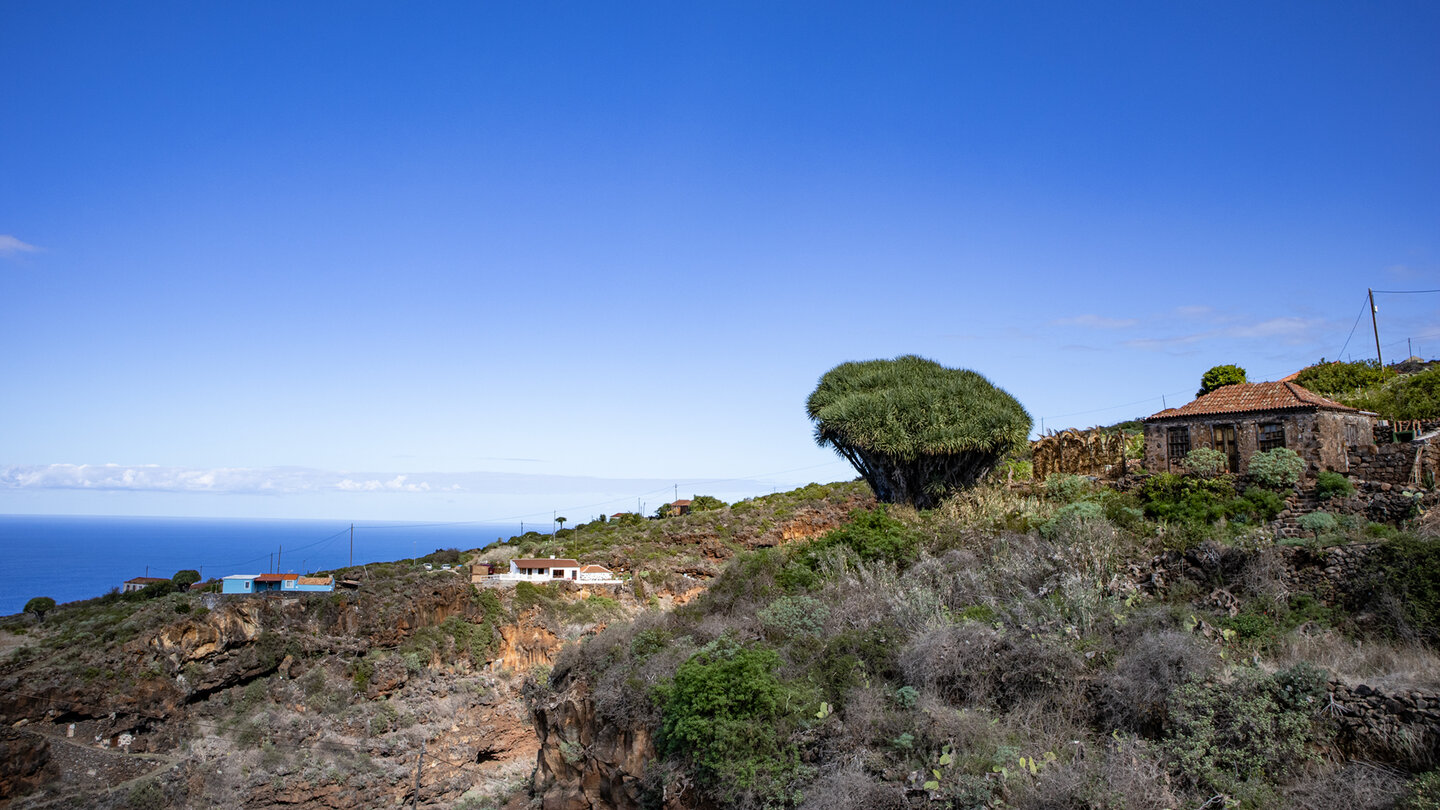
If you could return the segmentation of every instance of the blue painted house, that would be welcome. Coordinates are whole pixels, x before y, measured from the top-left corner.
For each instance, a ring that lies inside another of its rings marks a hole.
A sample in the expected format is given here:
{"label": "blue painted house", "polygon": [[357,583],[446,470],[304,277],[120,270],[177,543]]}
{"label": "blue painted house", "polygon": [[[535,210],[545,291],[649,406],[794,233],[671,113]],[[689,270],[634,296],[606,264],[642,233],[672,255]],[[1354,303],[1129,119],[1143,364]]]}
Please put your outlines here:
{"label": "blue painted house", "polygon": [[332,592],[334,588],[334,578],[329,576],[319,577],[310,577],[293,574],[238,574],[224,577],[222,581],[222,593],[231,594],[326,592]]}
{"label": "blue painted house", "polygon": [[260,574],[239,574],[226,576],[222,580],[222,594],[252,594],[256,592],[256,581]]}

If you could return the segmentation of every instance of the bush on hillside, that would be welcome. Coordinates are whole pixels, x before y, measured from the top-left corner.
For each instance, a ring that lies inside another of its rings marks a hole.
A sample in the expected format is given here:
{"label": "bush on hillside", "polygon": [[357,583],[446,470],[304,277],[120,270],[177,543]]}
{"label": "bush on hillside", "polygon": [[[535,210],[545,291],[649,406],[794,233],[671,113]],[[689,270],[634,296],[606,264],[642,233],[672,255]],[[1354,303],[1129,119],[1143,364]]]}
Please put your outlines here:
{"label": "bush on hillside", "polygon": [[1392,617],[1399,635],[1421,637],[1432,643],[1440,642],[1440,539],[1402,535],[1381,545],[1367,556],[1365,581],[1370,592],[1367,601],[1378,600],[1388,605],[1397,615]]}
{"label": "bush on hillside", "polygon": [[1393,370],[1383,367],[1375,360],[1324,363],[1323,359],[1319,364],[1304,369],[1297,375],[1295,382],[1310,391],[1328,397],[1349,394],[1380,385],[1396,376]]}
{"label": "bush on hillside", "polygon": [[1169,731],[1164,746],[1179,776],[1206,791],[1237,796],[1254,795],[1265,781],[1275,781],[1295,772],[1310,757],[1308,750],[1317,733],[1312,719],[1324,694],[1324,675],[1312,667],[1301,665],[1268,677],[1255,670],[1239,669],[1229,683],[1189,683],[1175,690],[1168,703]]}
{"label": "bush on hillside", "polygon": [[1248,475],[1259,484],[1273,490],[1278,490],[1292,487],[1300,480],[1305,468],[1305,462],[1295,451],[1288,448],[1277,448],[1256,454],[1249,460]]}
{"label": "bush on hillside", "polygon": [[746,647],[727,637],[706,645],[681,664],[673,679],[654,690],[663,713],[658,743],[661,753],[688,760],[697,782],[722,803],[782,806],[793,803],[799,782],[808,770],[801,764],[799,748],[789,735],[797,727],[801,711],[814,710],[808,696],[781,682],[774,673],[781,660],[773,649],[760,646]]}
{"label": "bush on hillside", "polygon": [[832,448],[854,466],[883,503],[909,503],[919,508],[933,508],[952,492],[971,486],[991,471],[1007,452],[1024,445],[1033,421],[1018,401],[974,371],[948,368],[914,355],[894,359],[843,363],[826,373],[806,402],[807,415],[814,422],[816,443]]}
{"label": "bush on hillside", "polygon": [[1228,457],[1220,451],[1209,448],[1197,448],[1189,452],[1186,456],[1183,463],[1188,473],[1201,478],[1213,478],[1222,474],[1228,469]]}
{"label": "bush on hillside", "polygon": [[1338,497],[1347,497],[1353,494],[1355,490],[1353,485],[1347,477],[1339,473],[1328,471],[1322,471],[1317,476],[1315,492],[1317,496],[1323,499],[1328,499]]}
{"label": "bush on hillside", "polygon": [[1046,477],[1044,484],[1046,497],[1062,503],[1070,503],[1080,500],[1093,490],[1091,479],[1080,475],[1060,473],[1053,473]]}

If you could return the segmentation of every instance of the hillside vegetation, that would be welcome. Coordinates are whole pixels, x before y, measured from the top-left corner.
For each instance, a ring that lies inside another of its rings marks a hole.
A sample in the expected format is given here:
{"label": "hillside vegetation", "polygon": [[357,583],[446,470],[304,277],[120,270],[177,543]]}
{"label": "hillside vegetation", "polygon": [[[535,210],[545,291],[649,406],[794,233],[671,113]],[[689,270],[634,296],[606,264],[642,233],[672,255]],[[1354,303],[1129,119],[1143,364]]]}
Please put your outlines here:
{"label": "hillside vegetation", "polygon": [[[1371,548],[1354,576],[1308,588],[1296,573],[1327,568],[1319,542],[1276,545],[1263,526],[1281,496],[1262,487],[1239,493],[1226,477],[1171,476],[1136,494],[1119,493],[1062,475],[1032,494],[989,484],[925,512],[891,505],[857,510],[848,524],[811,541],[745,552],[697,600],[669,612],[653,611],[567,648],[533,699],[540,708],[580,699],[593,709],[595,729],[644,729],[653,739],[655,761],[634,777],[635,806],[673,807],[956,808],[1369,807],[1424,806],[1435,798],[1440,719],[1379,740],[1354,736],[1331,697],[1338,683],[1416,695],[1440,690],[1439,542],[1386,525],[1338,522],[1326,530],[1330,548]],[[575,785],[537,779],[547,803],[574,807]],[[601,768],[578,746],[566,760],[579,773]],[[548,737],[573,746],[564,728]]]}

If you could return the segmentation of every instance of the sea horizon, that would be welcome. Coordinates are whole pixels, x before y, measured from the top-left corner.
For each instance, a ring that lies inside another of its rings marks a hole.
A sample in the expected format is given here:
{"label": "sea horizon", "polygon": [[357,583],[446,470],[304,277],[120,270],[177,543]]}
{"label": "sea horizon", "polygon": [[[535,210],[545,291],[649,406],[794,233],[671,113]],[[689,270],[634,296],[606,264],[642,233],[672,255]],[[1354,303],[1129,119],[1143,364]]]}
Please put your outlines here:
{"label": "sea horizon", "polygon": [[101,596],[130,579],[142,576],[171,577],[177,570],[196,569],[206,580],[236,573],[307,573],[340,569],[351,565],[351,525],[354,529],[353,565],[425,556],[440,548],[474,549],[519,533],[520,523],[447,522],[168,516],[0,514],[0,547],[6,550],[0,570],[0,615],[15,615],[31,597],[47,596],[63,603]]}

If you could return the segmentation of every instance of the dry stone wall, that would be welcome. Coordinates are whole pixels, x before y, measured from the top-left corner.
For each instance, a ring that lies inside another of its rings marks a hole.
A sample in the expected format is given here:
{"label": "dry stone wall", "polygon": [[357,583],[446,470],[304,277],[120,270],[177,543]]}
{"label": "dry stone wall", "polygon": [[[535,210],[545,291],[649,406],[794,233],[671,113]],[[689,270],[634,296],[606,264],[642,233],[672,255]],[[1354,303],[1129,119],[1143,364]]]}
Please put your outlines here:
{"label": "dry stone wall", "polygon": [[1355,479],[1393,484],[1404,484],[1412,481],[1416,471],[1416,456],[1421,453],[1420,470],[1421,481],[1428,472],[1432,479],[1440,478],[1440,446],[1432,442],[1421,443],[1387,443],[1370,446],[1348,448],[1348,475]]}
{"label": "dry stone wall", "polygon": [[1416,769],[1428,768],[1440,761],[1440,693],[1415,690],[1384,692],[1364,684],[1352,686],[1332,680],[1329,685],[1330,705],[1324,710],[1338,726],[1340,745],[1350,757],[1372,758]]}

